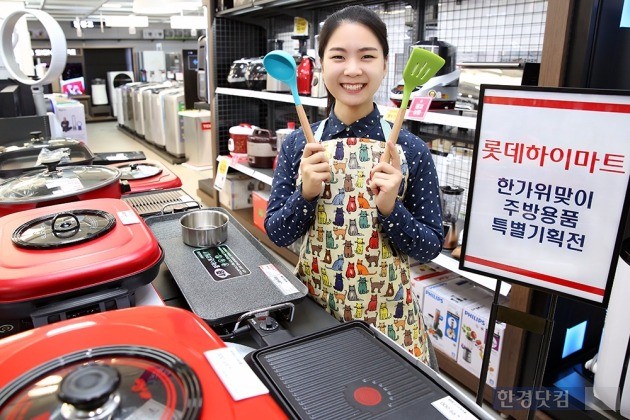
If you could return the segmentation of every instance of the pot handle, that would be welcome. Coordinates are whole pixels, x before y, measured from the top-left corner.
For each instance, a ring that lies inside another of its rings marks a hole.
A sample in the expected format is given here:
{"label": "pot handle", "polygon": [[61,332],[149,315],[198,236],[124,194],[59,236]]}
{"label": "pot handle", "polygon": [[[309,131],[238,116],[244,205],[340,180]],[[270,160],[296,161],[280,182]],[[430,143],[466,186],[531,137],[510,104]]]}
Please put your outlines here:
{"label": "pot handle", "polygon": [[[79,231],[80,227],[80,223],[77,216],[71,213],[67,212],[63,212],[55,215],[51,222],[51,226],[52,232],[55,237],[62,238],[68,238],[73,236]],[[73,223],[69,226],[62,226],[64,225],[57,226],[57,220],[61,217],[69,217],[73,219]]]}
{"label": "pot handle", "polygon": [[[160,214],[162,215],[166,214],[165,211],[167,208],[172,206],[174,207],[173,210],[169,213],[175,213],[177,210],[174,206],[176,206],[184,204],[186,205],[186,209],[191,208],[196,208],[201,209],[201,204],[198,202],[194,200],[186,200],[188,201],[183,201],[175,203],[169,203],[163,206]],[[190,204],[195,204],[192,206],[188,205]]]}
{"label": "pot handle", "polygon": [[273,138],[272,137],[271,132],[267,129],[259,128],[255,128],[252,133],[250,137],[258,136],[262,137],[266,137],[269,139]]}

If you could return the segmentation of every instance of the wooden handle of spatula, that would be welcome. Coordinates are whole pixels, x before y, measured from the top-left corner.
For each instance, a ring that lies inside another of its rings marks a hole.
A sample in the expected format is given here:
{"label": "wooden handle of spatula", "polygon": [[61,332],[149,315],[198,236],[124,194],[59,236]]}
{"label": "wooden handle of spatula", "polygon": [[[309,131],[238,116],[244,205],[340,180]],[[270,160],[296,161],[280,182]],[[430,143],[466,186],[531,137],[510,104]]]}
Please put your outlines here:
{"label": "wooden handle of spatula", "polygon": [[[396,118],[388,139],[387,138],[387,142],[390,143],[396,144],[404,119],[406,111],[406,108],[399,108]],[[388,147],[386,147],[384,152],[381,158],[381,162],[389,162],[391,158]]]}
{"label": "wooden handle of spatula", "polygon": [[311,143],[315,142],[314,136],[309,122],[303,107],[302,105],[296,105],[296,109],[298,114],[298,117],[306,138],[307,143]]}

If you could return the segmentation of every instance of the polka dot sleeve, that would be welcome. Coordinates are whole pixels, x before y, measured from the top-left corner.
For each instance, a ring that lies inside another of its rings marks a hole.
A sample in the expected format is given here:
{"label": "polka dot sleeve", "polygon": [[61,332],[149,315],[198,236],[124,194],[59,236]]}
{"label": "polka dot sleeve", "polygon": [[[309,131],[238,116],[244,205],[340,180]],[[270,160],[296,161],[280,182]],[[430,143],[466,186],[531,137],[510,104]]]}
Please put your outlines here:
{"label": "polka dot sleeve", "polygon": [[407,190],[402,202],[398,200],[391,214],[387,217],[379,216],[383,231],[399,250],[421,262],[429,261],[436,257],[441,250],[443,241],[442,219],[439,192],[439,184],[436,170],[429,149],[421,139],[405,130],[402,130],[398,142],[403,148],[409,167],[409,177]]}
{"label": "polka dot sleeve", "polygon": [[278,158],[278,163],[273,178],[272,188],[266,214],[264,225],[269,238],[278,246],[288,246],[304,235],[314,220],[316,199],[310,202],[303,198],[301,192],[301,186],[296,185],[300,161],[305,143],[305,137],[301,129],[290,134],[283,143]]}

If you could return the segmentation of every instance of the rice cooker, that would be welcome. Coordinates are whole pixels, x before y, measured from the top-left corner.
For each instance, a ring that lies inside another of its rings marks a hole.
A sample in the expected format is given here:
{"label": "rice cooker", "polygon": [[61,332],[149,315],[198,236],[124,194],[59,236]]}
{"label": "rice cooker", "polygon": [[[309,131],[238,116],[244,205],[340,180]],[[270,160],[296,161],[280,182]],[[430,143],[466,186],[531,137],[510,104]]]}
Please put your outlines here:
{"label": "rice cooker", "polygon": [[256,127],[250,124],[246,123],[242,123],[237,126],[234,126],[229,129],[228,151],[229,150],[232,156],[237,155],[247,155],[247,146],[248,138],[253,132]]}
{"label": "rice cooker", "polygon": [[260,168],[265,168],[269,169],[273,167],[274,160],[277,154],[277,139],[269,130],[265,129],[256,128],[248,138],[247,145],[248,162],[251,167]]}

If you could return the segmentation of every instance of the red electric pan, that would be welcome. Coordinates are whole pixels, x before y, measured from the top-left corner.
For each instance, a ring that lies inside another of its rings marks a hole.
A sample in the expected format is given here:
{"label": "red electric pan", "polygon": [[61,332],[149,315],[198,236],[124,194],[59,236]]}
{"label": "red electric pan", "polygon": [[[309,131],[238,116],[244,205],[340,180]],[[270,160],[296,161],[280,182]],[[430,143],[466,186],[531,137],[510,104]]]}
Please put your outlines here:
{"label": "red electric pan", "polygon": [[0,341],[0,418],[89,418],[88,413],[102,413],[102,418],[115,419],[283,419],[287,417],[269,394],[234,401],[203,354],[226,346],[202,320],[190,312],[178,308],[148,306],[124,309],[86,316],[35,329]]}
{"label": "red electric pan", "polygon": [[124,307],[133,306],[136,289],[151,282],[157,274],[163,258],[163,252],[151,231],[129,205],[120,199],[105,198],[68,203],[18,212],[0,218],[0,324],[0,338],[22,330],[86,314]]}
{"label": "red electric pan", "polygon": [[158,190],[162,190],[181,187],[182,183],[179,177],[160,163],[156,161],[147,160],[141,161],[129,162],[112,165],[122,172],[121,179],[129,183],[130,189],[127,194]]}

